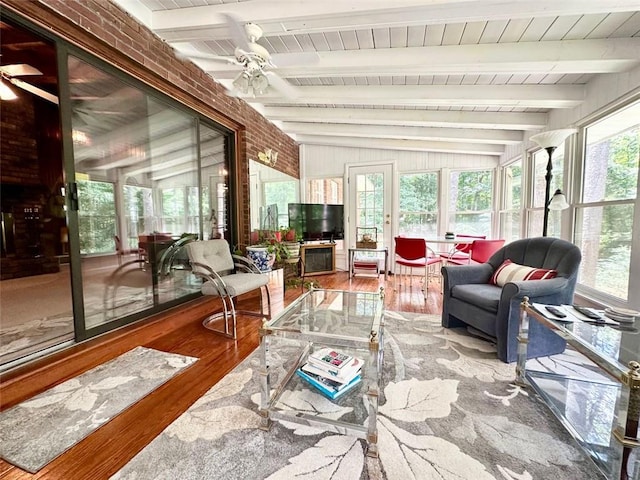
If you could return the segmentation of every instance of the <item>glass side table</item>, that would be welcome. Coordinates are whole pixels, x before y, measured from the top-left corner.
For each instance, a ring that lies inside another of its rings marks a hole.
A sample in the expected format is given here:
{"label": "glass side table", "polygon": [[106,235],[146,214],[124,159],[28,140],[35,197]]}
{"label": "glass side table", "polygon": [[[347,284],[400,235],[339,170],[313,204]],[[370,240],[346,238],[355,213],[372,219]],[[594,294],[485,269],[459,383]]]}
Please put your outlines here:
{"label": "glass side table", "polygon": [[[263,418],[261,428],[268,430],[272,421],[278,419],[305,425],[321,426],[337,433],[354,435],[367,441],[367,456],[377,457],[377,416],[383,356],[384,310],[384,288],[378,293],[312,289],[302,295],[286,308],[281,314],[269,321],[265,321],[260,331],[261,385],[261,398],[260,413]],[[318,391],[299,378],[295,373],[298,367],[305,363],[308,355],[315,350],[330,346],[358,357],[365,361],[361,372],[362,382],[342,397],[332,401],[340,406],[353,407],[365,400],[366,408],[354,408],[346,421],[335,419],[331,412],[317,410],[301,412],[280,401],[284,392],[294,390],[310,390],[312,395],[321,395]],[[272,385],[269,373],[269,349],[275,336],[299,341],[300,347],[295,358],[291,359],[285,374],[277,385]]]}
{"label": "glass side table", "polygon": [[[635,324],[621,324],[614,327],[585,322],[569,314],[570,322],[549,318],[529,303],[528,297],[524,297],[521,304],[516,381],[518,385],[533,388],[582,448],[590,457],[606,477],[611,479],[640,480],[640,466],[638,458],[640,451],[639,421],[640,417],[640,365],[637,361],[639,330]],[[539,322],[567,341],[570,346],[593,362],[601,374],[587,377],[574,374],[563,374],[537,371],[526,368],[530,321]],[[597,406],[597,415],[593,414],[589,417],[580,406],[581,398]]]}

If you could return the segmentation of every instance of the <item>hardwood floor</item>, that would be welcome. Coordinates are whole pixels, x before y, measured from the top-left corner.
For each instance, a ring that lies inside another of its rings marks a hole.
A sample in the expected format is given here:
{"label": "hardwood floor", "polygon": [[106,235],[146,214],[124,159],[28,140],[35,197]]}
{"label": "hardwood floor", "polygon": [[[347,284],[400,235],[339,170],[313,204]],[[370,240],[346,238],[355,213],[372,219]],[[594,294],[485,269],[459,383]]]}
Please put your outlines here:
{"label": "hardwood floor", "polygon": [[[198,357],[199,361],[116,417],[47,465],[35,474],[31,474],[0,460],[0,479],[105,479],[114,474],[200,397],[255,349],[259,343],[258,330],[261,318],[241,315],[238,322],[238,339],[234,341],[222,338],[202,327],[201,320],[220,305],[218,301],[202,298],[131,326],[126,327],[73,347],[3,375],[0,385],[1,408],[5,409],[82,373],[139,345],[164,351]],[[377,291],[382,285],[385,289],[385,307],[390,310],[439,314],[441,310],[440,284],[430,284],[426,301],[420,288],[419,277],[414,277],[412,288],[406,286],[394,291],[394,276],[388,279],[360,276],[350,279],[345,271],[334,274],[315,277],[321,288],[368,291]],[[283,289],[274,284],[271,288],[273,314],[278,312],[302,293],[302,289]],[[241,307],[257,307],[258,301],[256,297],[239,300]]]}

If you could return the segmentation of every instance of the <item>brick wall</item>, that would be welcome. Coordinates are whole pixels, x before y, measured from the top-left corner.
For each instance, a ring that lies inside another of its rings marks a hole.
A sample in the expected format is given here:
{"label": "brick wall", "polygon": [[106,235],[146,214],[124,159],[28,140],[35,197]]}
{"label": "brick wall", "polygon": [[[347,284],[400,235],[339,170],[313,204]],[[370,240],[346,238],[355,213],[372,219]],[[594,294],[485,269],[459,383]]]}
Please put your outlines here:
{"label": "brick wall", "polygon": [[105,0],[48,0],[44,1],[2,0],[2,5],[97,56],[236,132],[236,157],[238,164],[238,226],[240,238],[247,242],[250,229],[248,171],[248,159],[257,157],[257,152],[266,148],[271,148],[279,152],[277,169],[299,179],[299,157],[298,146],[294,141],[242,100],[226,95],[224,87],[189,61],[180,59],[175,56],[171,47],[114,4]]}

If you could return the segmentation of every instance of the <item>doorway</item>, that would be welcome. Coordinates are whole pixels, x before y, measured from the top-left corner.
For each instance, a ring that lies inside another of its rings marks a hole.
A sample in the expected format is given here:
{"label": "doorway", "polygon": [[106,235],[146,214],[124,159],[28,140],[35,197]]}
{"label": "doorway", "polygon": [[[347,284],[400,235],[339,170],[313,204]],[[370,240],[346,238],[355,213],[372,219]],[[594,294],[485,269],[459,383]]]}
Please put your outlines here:
{"label": "doorway", "polygon": [[373,236],[378,248],[388,247],[390,254],[392,249],[393,227],[391,220],[393,208],[393,180],[394,166],[391,162],[382,164],[372,164],[347,167],[349,191],[349,218],[348,227],[349,243],[353,245],[362,240],[362,235],[369,234]]}

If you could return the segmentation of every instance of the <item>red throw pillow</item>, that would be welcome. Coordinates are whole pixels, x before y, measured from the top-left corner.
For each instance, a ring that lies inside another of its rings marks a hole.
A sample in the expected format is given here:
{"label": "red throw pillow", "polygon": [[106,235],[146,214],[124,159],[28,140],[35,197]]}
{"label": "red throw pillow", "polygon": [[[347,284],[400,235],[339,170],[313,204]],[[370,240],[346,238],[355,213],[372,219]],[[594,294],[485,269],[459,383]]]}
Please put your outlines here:
{"label": "red throw pillow", "polygon": [[490,279],[490,283],[502,287],[507,283],[513,281],[536,280],[550,279],[557,277],[557,271],[555,270],[544,269],[525,266],[514,263],[509,259],[506,259],[498,268]]}

